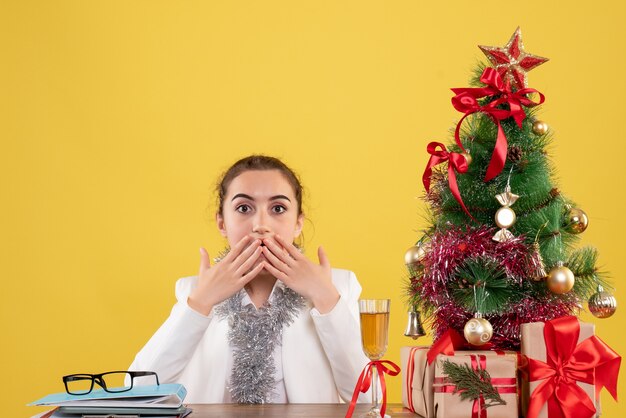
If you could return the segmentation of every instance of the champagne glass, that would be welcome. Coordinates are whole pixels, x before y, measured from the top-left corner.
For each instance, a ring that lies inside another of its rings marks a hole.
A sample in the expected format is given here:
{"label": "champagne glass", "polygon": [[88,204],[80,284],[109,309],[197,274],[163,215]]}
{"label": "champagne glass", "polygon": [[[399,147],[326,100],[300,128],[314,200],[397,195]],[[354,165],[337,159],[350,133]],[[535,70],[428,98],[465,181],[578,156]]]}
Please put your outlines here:
{"label": "champagne glass", "polygon": [[[388,343],[389,312],[390,304],[390,299],[361,299],[359,301],[360,321],[363,351],[370,360],[380,360],[384,355],[386,351]],[[378,394],[377,371],[376,367],[371,367],[371,373],[372,407],[363,417],[379,417],[380,415]]]}

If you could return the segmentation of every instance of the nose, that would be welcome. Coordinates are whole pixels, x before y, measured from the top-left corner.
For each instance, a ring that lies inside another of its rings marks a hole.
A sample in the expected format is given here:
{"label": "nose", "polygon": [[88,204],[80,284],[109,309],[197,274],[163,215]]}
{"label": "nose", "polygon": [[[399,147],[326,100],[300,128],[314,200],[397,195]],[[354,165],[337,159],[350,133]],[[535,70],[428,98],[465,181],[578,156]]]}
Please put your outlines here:
{"label": "nose", "polygon": [[267,223],[267,219],[265,215],[261,210],[256,215],[254,220],[252,232],[260,236],[266,235],[271,233],[271,229]]}

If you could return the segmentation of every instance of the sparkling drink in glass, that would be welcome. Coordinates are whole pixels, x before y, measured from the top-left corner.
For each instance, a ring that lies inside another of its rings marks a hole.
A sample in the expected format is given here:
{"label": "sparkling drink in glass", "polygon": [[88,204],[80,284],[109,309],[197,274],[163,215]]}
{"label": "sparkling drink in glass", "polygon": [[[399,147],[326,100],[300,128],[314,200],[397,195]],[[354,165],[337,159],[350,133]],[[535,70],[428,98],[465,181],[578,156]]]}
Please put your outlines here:
{"label": "sparkling drink in glass", "polygon": [[[390,299],[361,299],[359,303],[362,344],[364,352],[371,361],[380,360],[384,355],[386,351],[388,343],[389,312],[390,304]],[[365,416],[370,417],[380,416],[380,412],[378,396],[378,391],[377,372],[375,367],[372,367],[371,385],[372,395],[372,407]]]}

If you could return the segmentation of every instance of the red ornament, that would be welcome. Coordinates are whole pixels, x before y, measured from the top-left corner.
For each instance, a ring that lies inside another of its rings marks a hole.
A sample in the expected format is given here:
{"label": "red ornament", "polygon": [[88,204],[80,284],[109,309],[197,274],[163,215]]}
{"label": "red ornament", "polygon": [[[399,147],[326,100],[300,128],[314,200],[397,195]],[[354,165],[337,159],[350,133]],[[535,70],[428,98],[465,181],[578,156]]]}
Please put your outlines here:
{"label": "red ornament", "polygon": [[527,53],[524,50],[522,39],[521,29],[518,27],[507,44],[503,47],[491,47],[478,45],[479,47],[487,57],[504,80],[509,82],[518,89],[522,89],[527,86],[526,73],[549,60],[549,59]]}

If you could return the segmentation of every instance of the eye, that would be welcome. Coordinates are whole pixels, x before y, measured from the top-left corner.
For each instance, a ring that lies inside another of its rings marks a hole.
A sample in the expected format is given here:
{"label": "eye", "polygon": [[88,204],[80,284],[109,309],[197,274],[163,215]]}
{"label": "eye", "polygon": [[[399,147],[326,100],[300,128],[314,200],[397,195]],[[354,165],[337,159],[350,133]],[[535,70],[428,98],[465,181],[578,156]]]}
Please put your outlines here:
{"label": "eye", "polygon": [[285,206],[281,205],[276,205],[272,207],[272,212],[279,214],[283,213],[287,211],[287,209]]}
{"label": "eye", "polygon": [[236,207],[236,210],[237,212],[245,214],[245,213],[249,213],[252,209],[249,205],[245,204],[241,204]]}

